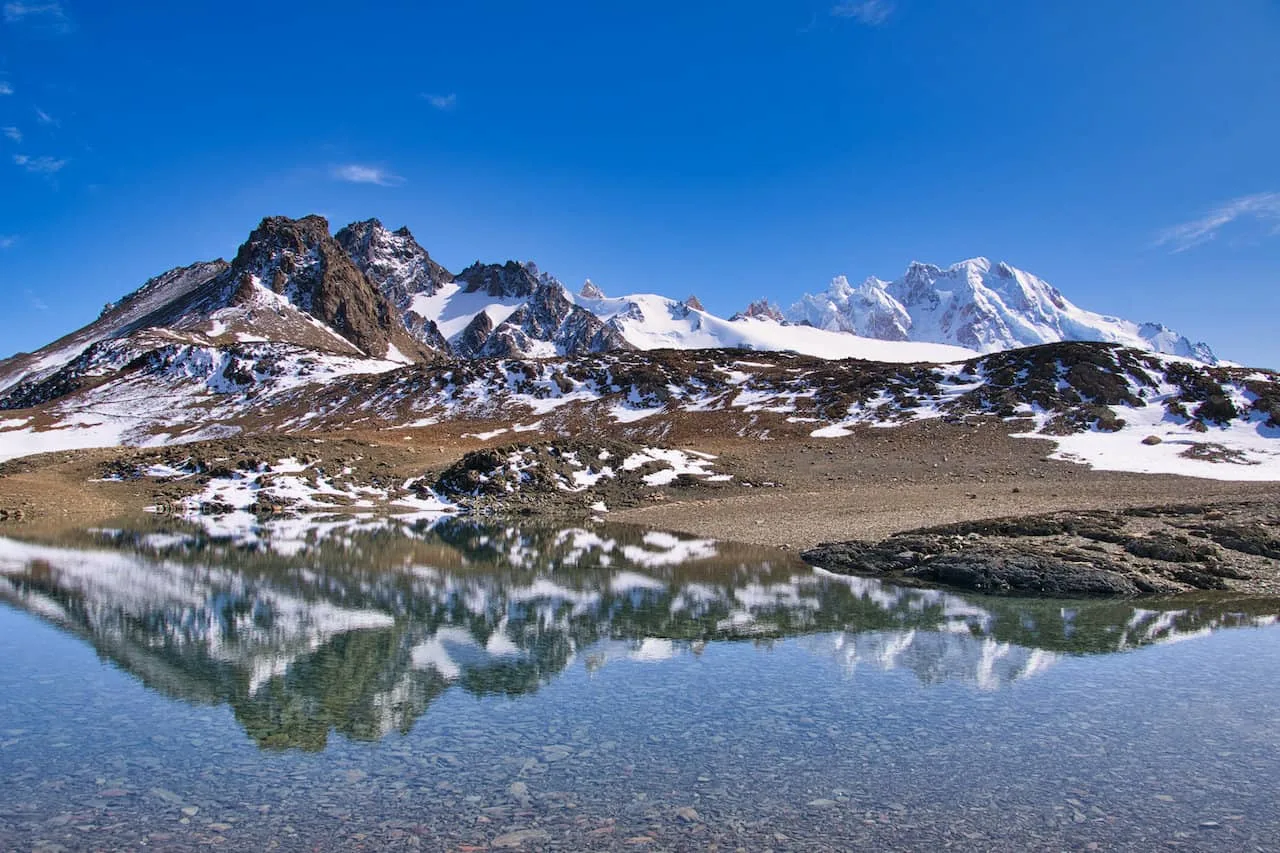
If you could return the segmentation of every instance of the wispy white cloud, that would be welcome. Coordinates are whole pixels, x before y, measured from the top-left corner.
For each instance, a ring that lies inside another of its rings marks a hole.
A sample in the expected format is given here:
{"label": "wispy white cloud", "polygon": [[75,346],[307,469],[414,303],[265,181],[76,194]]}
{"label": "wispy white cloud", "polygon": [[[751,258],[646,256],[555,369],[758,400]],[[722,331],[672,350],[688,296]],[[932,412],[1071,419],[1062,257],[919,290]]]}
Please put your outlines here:
{"label": "wispy white cloud", "polygon": [[31,3],[14,0],[3,5],[3,17],[6,22],[12,24],[21,23],[34,28],[57,34],[68,34],[73,28],[71,19],[60,2]]}
{"label": "wispy white cloud", "polygon": [[0,96],[11,95],[14,93],[14,87],[7,81],[0,81]]}
{"label": "wispy white cloud", "polygon": [[43,125],[58,127],[59,125],[58,120],[48,113],[39,108],[35,108],[34,111],[38,122]]}
{"label": "wispy white cloud", "polygon": [[4,136],[14,142],[21,143],[23,139],[23,135],[21,131],[18,127],[11,126],[7,126],[0,129]]}
{"label": "wispy white cloud", "polygon": [[30,289],[25,289],[24,293],[30,307],[34,310],[44,312],[49,310],[49,306]]}
{"label": "wispy white cloud", "polygon": [[40,4],[32,4],[21,2],[9,2],[4,5],[4,20],[11,22],[18,21],[31,16],[42,16],[65,17],[65,13],[60,3],[55,2]]}
{"label": "wispy white cloud", "polygon": [[1215,239],[1223,228],[1238,222],[1250,222],[1266,229],[1268,236],[1280,236],[1280,192],[1265,192],[1236,198],[1216,206],[1200,218],[1166,229],[1159,234],[1155,244],[1159,246],[1169,246],[1172,253],[1179,253]]}
{"label": "wispy white cloud", "polygon": [[47,156],[32,157],[24,154],[15,154],[13,158],[13,162],[27,171],[36,174],[51,175],[55,174],[65,167],[69,161],[65,159],[58,159]]}
{"label": "wispy white cloud", "polygon": [[382,186],[396,186],[404,183],[404,179],[379,166],[360,164],[346,164],[332,167],[331,174],[334,179],[350,183],[371,184]]}
{"label": "wispy white cloud", "polygon": [[8,249],[17,244],[19,238],[15,235],[0,235],[0,250]]}
{"label": "wispy white cloud", "polygon": [[445,111],[453,109],[457,104],[457,97],[456,93],[450,93],[446,95],[426,93],[422,93],[420,96],[436,109]]}
{"label": "wispy white cloud", "polygon": [[832,7],[830,12],[832,16],[854,20],[868,26],[878,26],[886,22],[891,16],[895,9],[895,4],[890,0],[846,0]]}

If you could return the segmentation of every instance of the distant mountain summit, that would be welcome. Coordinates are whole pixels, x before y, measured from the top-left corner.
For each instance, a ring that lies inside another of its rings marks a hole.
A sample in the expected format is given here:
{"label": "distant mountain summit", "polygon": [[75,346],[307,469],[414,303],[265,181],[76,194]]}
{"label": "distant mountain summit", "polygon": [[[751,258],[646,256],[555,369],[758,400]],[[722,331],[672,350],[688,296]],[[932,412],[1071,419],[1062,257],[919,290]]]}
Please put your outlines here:
{"label": "distant mountain summit", "polygon": [[789,321],[886,340],[946,343],[982,352],[992,352],[1060,341],[1087,341],[1108,342],[1214,363],[1218,360],[1206,344],[1193,342],[1159,324],[1134,322],[1085,310],[1068,301],[1056,288],[1033,275],[1006,264],[976,257],[945,268],[913,262],[902,277],[888,283],[872,276],[855,288],[842,276],[835,278],[826,293],[802,296],[786,313]]}
{"label": "distant mountain summit", "polygon": [[734,321],[746,319],[766,319],[781,323],[787,322],[786,318],[781,310],[766,299],[761,299],[750,303],[745,310],[734,315],[730,319]]}

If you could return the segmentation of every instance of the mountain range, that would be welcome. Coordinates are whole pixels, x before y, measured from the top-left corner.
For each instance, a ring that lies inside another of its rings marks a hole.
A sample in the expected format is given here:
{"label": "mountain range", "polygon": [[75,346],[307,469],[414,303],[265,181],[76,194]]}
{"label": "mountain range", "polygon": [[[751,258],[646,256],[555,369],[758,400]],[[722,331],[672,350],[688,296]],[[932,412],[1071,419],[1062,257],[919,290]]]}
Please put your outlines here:
{"label": "mountain range", "polygon": [[200,262],[161,274],[105,309],[95,322],[31,354],[21,353],[0,363],[0,391],[43,381],[78,359],[101,357],[108,344],[141,335],[204,345],[264,342],[396,363],[426,363],[443,358],[511,357],[538,358],[626,350],[730,348],[787,351],[827,358],[860,358],[896,362],[958,360],[978,354],[1065,340],[1108,342],[1215,363],[1213,351],[1157,324],[1132,322],[1080,309],[1041,279],[1005,264],[975,258],[946,268],[913,263],[903,277],[890,283],[871,277],[855,288],[839,276],[824,293],[803,296],[786,312],[763,300],[726,320],[705,310],[695,296],[680,300],[652,293],[611,297],[589,280],[576,293],[531,262],[475,263],[455,275],[436,262],[405,227],[391,232],[376,219],[350,224],[334,234],[321,216],[264,218],[232,260]]}
{"label": "mountain range", "polygon": [[826,329],[886,340],[948,343],[985,353],[1064,341],[1092,341],[1118,343],[1126,346],[1185,357],[1212,364],[1218,361],[1207,344],[1193,342],[1160,324],[1134,322],[1085,310],[1068,301],[1057,289],[1036,276],[1005,264],[978,257],[945,268],[913,262],[901,278],[888,282],[871,276],[855,289],[843,275],[834,279],[826,293],[803,296],[785,315],[788,320]]}
{"label": "mountain range", "polygon": [[1064,457],[1116,469],[1246,479],[1272,478],[1280,462],[1280,382],[1273,373],[1217,363],[1209,350],[1158,326],[1132,323],[1079,309],[1044,281],[1008,266],[975,259],[945,269],[914,264],[899,281],[836,282],[825,294],[803,297],[786,312],[763,300],[726,319],[707,312],[697,298],[642,294],[611,296],[590,280],[575,292],[530,262],[474,263],[455,274],[434,260],[406,228],[391,231],[372,219],[332,232],[323,217],[264,219],[231,259],[196,263],[161,274],[103,310],[97,320],[43,348],[0,361],[0,460],[77,448],[170,445],[255,435],[426,429],[487,440],[502,434],[591,435],[651,443],[674,441],[686,429],[765,439],[843,437],[864,426],[890,426],[929,418],[955,422],[992,417],[1017,421],[1037,435],[1052,435]]}

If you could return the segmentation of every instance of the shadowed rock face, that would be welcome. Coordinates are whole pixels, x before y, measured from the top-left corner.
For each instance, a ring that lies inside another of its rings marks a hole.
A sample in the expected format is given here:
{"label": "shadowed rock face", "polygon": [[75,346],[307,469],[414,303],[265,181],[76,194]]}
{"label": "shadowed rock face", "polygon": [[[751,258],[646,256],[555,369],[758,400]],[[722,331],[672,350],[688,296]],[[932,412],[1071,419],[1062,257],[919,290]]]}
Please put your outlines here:
{"label": "shadowed rock face", "polygon": [[463,357],[498,357],[502,358],[559,354],[569,355],[633,349],[615,326],[603,322],[594,314],[572,303],[561,283],[548,276],[534,278],[535,267],[509,262],[504,265],[472,266],[458,276],[468,292],[483,292],[495,298],[526,300],[496,327],[485,312],[478,313],[460,335],[453,340],[453,352]]}
{"label": "shadowed rock face", "polygon": [[504,264],[484,264],[477,262],[468,267],[458,274],[457,279],[463,283],[466,292],[483,292],[495,298],[525,298],[533,294],[539,284],[536,268],[513,261],[508,261]]}
{"label": "shadowed rock face", "polygon": [[376,218],[349,225],[338,231],[334,238],[357,267],[398,310],[408,333],[420,343],[436,351],[448,352],[448,344],[434,321],[412,310],[415,297],[436,295],[441,286],[453,280],[453,275],[430,257],[427,251],[418,244],[407,228],[389,231]]}
{"label": "shadowed rock face", "polygon": [[297,220],[280,217],[266,217],[242,246],[227,273],[234,281],[242,281],[245,275],[254,275],[264,284],[337,332],[368,354],[377,357],[387,356],[392,346],[408,357],[421,359],[429,357],[427,349],[408,335],[395,307],[360,270],[337,241],[329,235],[327,220],[318,216],[310,216]]}

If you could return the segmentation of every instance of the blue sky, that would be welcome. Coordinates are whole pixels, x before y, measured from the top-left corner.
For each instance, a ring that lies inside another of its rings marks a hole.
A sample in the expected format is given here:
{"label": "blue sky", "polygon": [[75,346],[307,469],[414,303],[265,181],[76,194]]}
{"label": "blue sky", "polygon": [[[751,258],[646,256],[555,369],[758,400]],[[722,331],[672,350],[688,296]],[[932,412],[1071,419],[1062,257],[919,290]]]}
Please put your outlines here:
{"label": "blue sky", "polygon": [[171,266],[233,253],[263,215],[322,213],[334,226],[375,215],[392,227],[406,223],[436,258],[455,271],[474,260],[532,259],[574,287],[589,275],[608,292],[696,293],[711,310],[727,314],[762,296],[784,304],[840,275],[896,277],[912,259],[944,264],[980,254],[1007,261],[1050,280],[1082,307],[1165,322],[1236,360],[1280,368],[1280,4],[1270,0],[1076,0],[1070,3],[1014,3],[1003,0],[749,0],[623,4],[591,2],[345,3],[325,2],[112,3],[84,0],[6,0],[0,20],[0,354],[37,347],[93,318],[101,306]]}

